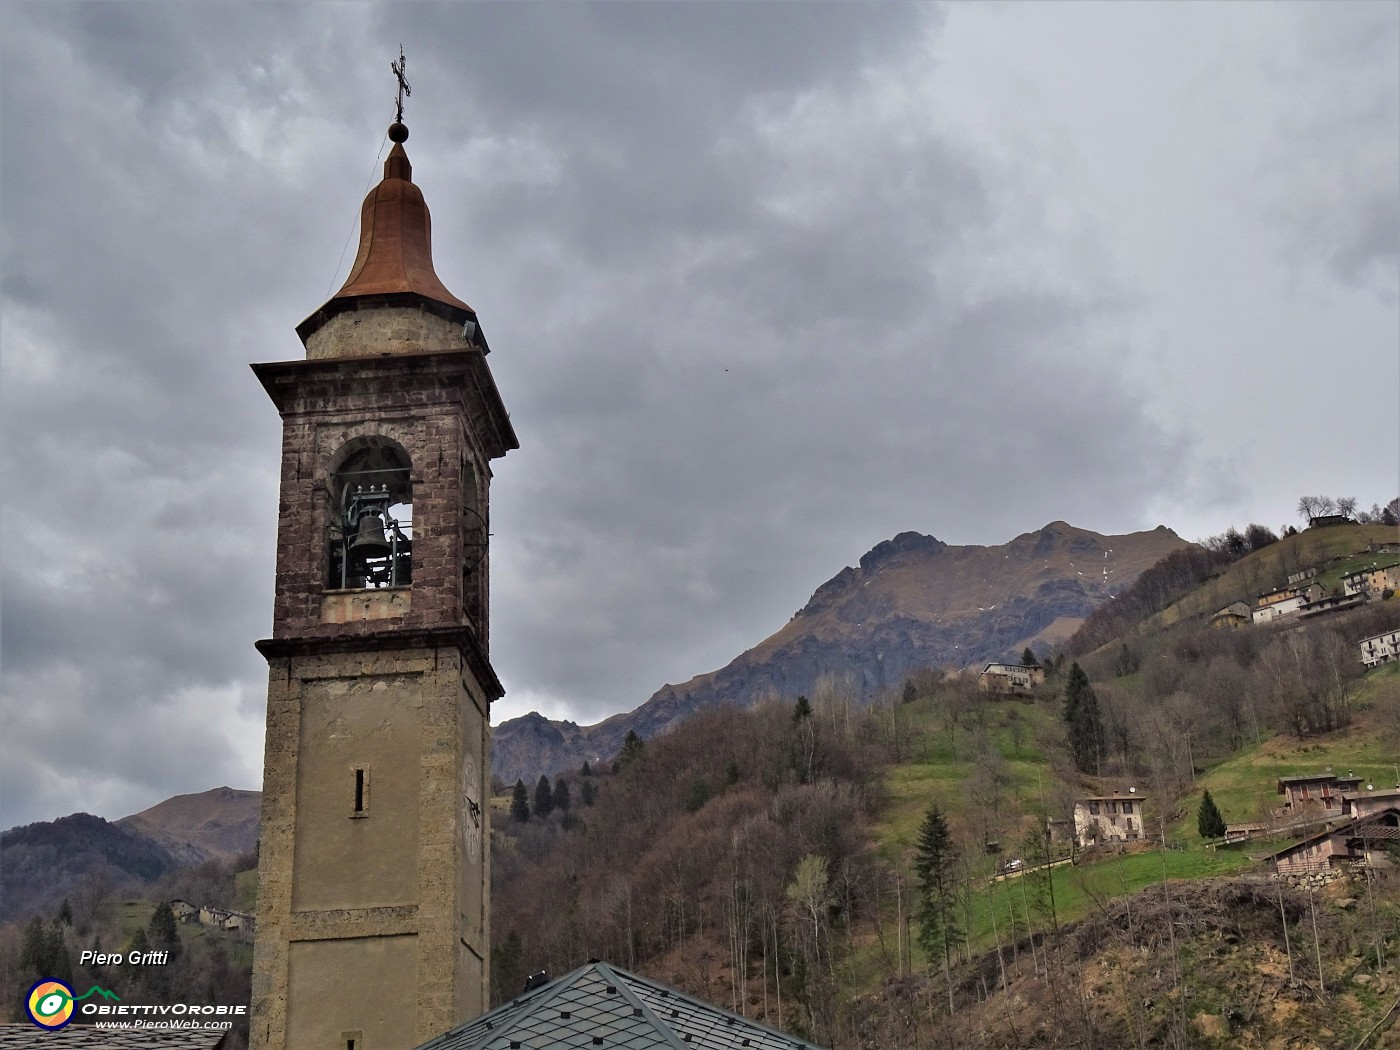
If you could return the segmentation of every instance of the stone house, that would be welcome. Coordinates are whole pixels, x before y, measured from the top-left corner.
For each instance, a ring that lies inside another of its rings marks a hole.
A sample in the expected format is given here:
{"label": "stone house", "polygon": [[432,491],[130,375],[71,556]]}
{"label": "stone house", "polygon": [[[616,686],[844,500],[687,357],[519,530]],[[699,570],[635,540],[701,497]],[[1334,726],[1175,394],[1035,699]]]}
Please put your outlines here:
{"label": "stone house", "polygon": [[1321,817],[1334,815],[1341,816],[1343,812],[1343,794],[1358,791],[1363,779],[1352,775],[1340,776],[1327,772],[1316,774],[1304,774],[1280,778],[1277,783],[1277,794],[1285,795],[1282,808],[1285,815],[1296,818],[1307,816]]}
{"label": "stone house", "polygon": [[1392,808],[1400,809],[1400,786],[1388,789],[1348,792],[1343,798],[1343,812],[1354,818],[1363,819],[1381,811]]}
{"label": "stone house", "polygon": [[1337,827],[1317,832],[1269,857],[1279,874],[1301,874],[1349,864],[1381,865],[1390,863],[1386,846],[1400,840],[1400,809],[1389,807]]}
{"label": "stone house", "polygon": [[1251,623],[1251,608],[1247,602],[1237,601],[1216,612],[1208,623],[1211,628],[1233,628]]}
{"label": "stone house", "polygon": [[1028,695],[1036,686],[1043,685],[1045,680],[1045,669],[1038,665],[1029,665],[994,663],[987,663],[978,676],[978,686],[984,692],[1021,695]]}
{"label": "stone house", "polygon": [[175,918],[181,921],[197,921],[199,909],[189,902],[182,899],[172,899],[169,903]]}
{"label": "stone house", "polygon": [[250,914],[231,910],[220,924],[223,929],[242,934],[252,934],[254,927],[254,917]]}
{"label": "stone house", "polygon": [[1131,792],[1126,795],[1116,793],[1110,796],[1094,796],[1075,801],[1073,817],[1076,840],[1082,848],[1097,843],[1139,841],[1144,835],[1143,806],[1146,797]]}

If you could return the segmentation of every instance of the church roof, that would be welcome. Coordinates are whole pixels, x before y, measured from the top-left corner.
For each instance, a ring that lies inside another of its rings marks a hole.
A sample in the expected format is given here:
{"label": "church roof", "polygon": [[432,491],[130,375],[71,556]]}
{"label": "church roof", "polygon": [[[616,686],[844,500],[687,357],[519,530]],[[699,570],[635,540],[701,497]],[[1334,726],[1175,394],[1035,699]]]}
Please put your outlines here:
{"label": "church roof", "polygon": [[33,1050],[37,1047],[74,1050],[219,1050],[226,1041],[227,1032],[222,1030],[194,1029],[100,1028],[75,1024],[56,1030],[45,1030],[32,1024],[2,1024],[0,1028],[0,1050]]}
{"label": "church roof", "polygon": [[592,962],[422,1044],[417,1050],[567,1050],[573,1048],[611,1047],[615,1050],[775,1050],[821,1050],[816,1044],[772,1029],[606,963]]}
{"label": "church roof", "polygon": [[412,180],[412,167],[403,145],[409,130],[398,122],[389,128],[394,144],[385,162],[383,180],[370,191],[362,204],[359,249],[344,286],[325,304],[296,328],[303,341],[334,315],[368,302],[416,301],[456,321],[477,318],[471,307],[453,295],[436,275],[432,260],[430,215],[421,189]]}

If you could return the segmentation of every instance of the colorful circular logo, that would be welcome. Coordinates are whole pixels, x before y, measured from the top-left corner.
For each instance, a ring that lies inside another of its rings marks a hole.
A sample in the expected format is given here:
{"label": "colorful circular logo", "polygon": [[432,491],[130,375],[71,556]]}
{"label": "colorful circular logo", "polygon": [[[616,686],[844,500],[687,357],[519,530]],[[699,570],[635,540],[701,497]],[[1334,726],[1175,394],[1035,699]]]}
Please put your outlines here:
{"label": "colorful circular logo", "polygon": [[26,1000],[27,1011],[31,1020],[42,1028],[53,1030],[63,1028],[72,1021],[74,1012],[74,997],[72,989],[62,981],[44,978],[31,987]]}

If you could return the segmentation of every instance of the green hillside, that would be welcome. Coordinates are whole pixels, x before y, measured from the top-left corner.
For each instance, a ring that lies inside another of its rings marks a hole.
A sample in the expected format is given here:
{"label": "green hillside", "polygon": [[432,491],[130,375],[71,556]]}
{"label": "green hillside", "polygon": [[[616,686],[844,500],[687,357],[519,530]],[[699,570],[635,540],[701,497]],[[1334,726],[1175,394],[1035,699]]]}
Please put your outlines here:
{"label": "green hillside", "polygon": [[1371,671],[1357,686],[1355,698],[1357,717],[1351,725],[1335,732],[1301,740],[1281,733],[1218,764],[1201,777],[1195,789],[1181,800],[1185,813],[1173,826],[1170,833],[1175,839],[1196,846],[1200,841],[1194,816],[1204,790],[1208,790],[1228,823],[1253,822],[1278,806],[1277,780],[1286,776],[1326,772],[1353,773],[1378,787],[1400,785],[1400,751],[1394,735],[1395,726],[1384,723],[1400,705],[1400,664],[1394,662]]}
{"label": "green hillside", "polygon": [[[1302,926],[1303,906],[1287,887],[1273,890],[1289,918],[1292,944],[1275,917],[1270,933],[1257,886],[1277,886],[1258,856],[1297,838],[1219,849],[1200,840],[1195,813],[1207,788],[1229,822],[1249,821],[1277,807],[1276,783],[1281,776],[1326,771],[1352,772],[1379,786],[1400,783],[1400,663],[1361,673],[1352,633],[1400,615],[1396,602],[1372,603],[1364,616],[1325,618],[1302,625],[1223,632],[1177,629],[1270,579],[1319,563],[1318,581],[1331,588],[1343,574],[1375,559],[1363,547],[1388,529],[1343,527],[1291,538],[1239,562],[1134,629],[1130,645],[1144,664],[1115,678],[1111,672],[1122,638],[1098,649],[1096,689],[1139,719],[1150,719],[1165,690],[1203,689],[1217,659],[1240,659],[1231,687],[1250,692],[1255,733],[1237,750],[1203,737],[1196,743],[1199,776],[1173,790],[1149,789],[1152,768],[1129,774],[1150,796],[1146,824],[1162,830],[1140,844],[1085,852],[1037,838],[1046,816],[1064,818],[1074,797],[1127,786],[1127,778],[1100,780],[1077,773],[1068,759],[1062,720],[1063,673],[1031,700],[995,699],[949,682],[931,686],[917,700],[881,712],[883,731],[900,739],[902,753],[882,774],[883,803],[871,827],[872,841],[893,882],[884,888],[872,930],[853,939],[843,969],[844,992],[855,1003],[870,1004],[887,997],[891,973],[909,974],[931,1010],[944,1015],[958,988],[941,990],[942,961],[928,959],[919,945],[913,869],[920,824],[930,805],[938,803],[963,851],[957,923],[963,938],[950,979],[974,1000],[996,1001],[992,977],[1008,983],[1013,959],[1020,967],[1020,990],[1005,988],[1022,1004],[1045,979],[1041,954],[1066,943],[1116,944],[1126,914],[1131,946],[1132,913],[1188,897],[1238,923],[1262,923],[1268,943],[1249,956],[1203,927],[1176,947],[1176,959],[1197,958],[1210,979],[1179,978],[1176,1002],[1117,1016],[1125,1046],[1135,1023],[1151,1028],[1188,1023],[1187,1003],[1202,1021],[1185,1045],[1233,1046],[1231,1011],[1248,1016],[1254,1035],[1288,1033],[1290,1010],[1312,1014],[1311,1000],[1298,984],[1272,993],[1280,1007],[1257,1008],[1259,990],[1302,964],[1289,955],[1310,934],[1323,967],[1316,986],[1352,981],[1345,1006],[1329,1017],[1334,1034],[1354,1040],[1377,1024],[1394,999],[1393,942],[1400,939],[1400,887],[1392,877],[1361,891],[1343,884],[1306,902],[1309,927]],[[1331,632],[1337,639],[1335,675],[1345,680],[1345,727],[1299,738],[1269,723],[1271,686],[1259,656],[1280,645],[1299,652]],[[998,878],[998,864],[1014,856],[1030,866]],[[1371,993],[1378,967],[1391,999]],[[1014,1032],[1001,1046],[1040,1045]],[[1355,914],[1357,892],[1368,893],[1366,918]],[[1140,966],[1131,954],[1105,969]],[[968,1006],[960,1023],[973,1024]]]}
{"label": "green hillside", "polygon": [[1305,530],[1246,556],[1146,621],[1139,633],[1150,633],[1198,618],[1207,617],[1234,601],[1250,601],[1264,591],[1285,585],[1289,574],[1316,567],[1320,570],[1315,580],[1329,592],[1337,586],[1342,575],[1384,557],[1367,553],[1369,544],[1395,543],[1400,537],[1395,527],[1376,524],[1349,524]]}

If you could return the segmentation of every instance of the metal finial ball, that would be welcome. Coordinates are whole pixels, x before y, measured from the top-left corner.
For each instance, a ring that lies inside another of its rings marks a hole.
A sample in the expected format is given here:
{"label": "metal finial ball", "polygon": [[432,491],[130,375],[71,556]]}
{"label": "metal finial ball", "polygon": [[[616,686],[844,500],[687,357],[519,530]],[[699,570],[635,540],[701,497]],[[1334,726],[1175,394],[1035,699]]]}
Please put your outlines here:
{"label": "metal finial ball", "polygon": [[396,121],[389,126],[388,133],[389,139],[395,143],[403,143],[409,136],[409,130],[403,123]]}

